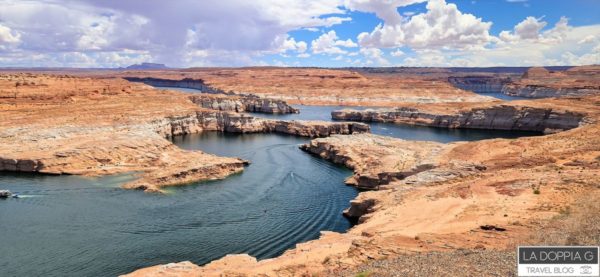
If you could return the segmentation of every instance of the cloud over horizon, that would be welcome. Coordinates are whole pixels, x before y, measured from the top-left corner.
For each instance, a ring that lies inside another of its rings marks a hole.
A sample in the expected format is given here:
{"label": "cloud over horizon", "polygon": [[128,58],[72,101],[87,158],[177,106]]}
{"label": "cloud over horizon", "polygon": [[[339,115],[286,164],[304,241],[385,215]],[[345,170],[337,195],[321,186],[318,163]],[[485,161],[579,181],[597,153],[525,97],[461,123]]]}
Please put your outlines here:
{"label": "cloud over horizon", "polygon": [[461,5],[443,0],[320,0],[316,1],[274,0],[241,1],[237,0],[204,1],[116,0],[96,1],[88,0],[0,0],[0,66],[117,67],[143,62],[158,62],[177,67],[266,65],[337,66],[486,66],[586,64],[600,63],[600,22],[584,26],[571,26],[566,16],[555,22],[549,22],[543,17],[530,16],[515,18],[514,25],[493,32],[494,22],[470,12],[461,11]]}

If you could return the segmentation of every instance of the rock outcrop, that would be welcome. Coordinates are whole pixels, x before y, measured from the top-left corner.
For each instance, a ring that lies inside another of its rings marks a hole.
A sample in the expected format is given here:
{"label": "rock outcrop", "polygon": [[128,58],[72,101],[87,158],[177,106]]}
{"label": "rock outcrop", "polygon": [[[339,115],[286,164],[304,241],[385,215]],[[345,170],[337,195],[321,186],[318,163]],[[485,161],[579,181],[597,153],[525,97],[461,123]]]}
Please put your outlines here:
{"label": "rock outcrop", "polygon": [[234,95],[234,92],[227,92],[213,87],[208,85],[201,79],[186,78],[177,80],[175,79],[169,79],[149,77],[122,77],[126,80],[132,82],[138,82],[146,84],[155,87],[167,87],[182,88],[195,89],[200,91],[203,93],[219,94]]}
{"label": "rock outcrop", "polygon": [[548,133],[572,129],[577,127],[584,122],[585,113],[575,112],[566,110],[550,108],[512,105],[493,105],[495,106],[475,107],[454,111],[450,113],[437,111],[433,112],[417,108],[403,107],[395,109],[365,110],[341,110],[332,112],[332,118],[336,120],[371,122],[385,122],[418,125],[445,128],[464,128],[479,129],[532,131]]}
{"label": "rock outcrop", "polygon": [[215,110],[240,112],[261,113],[280,114],[299,113],[299,109],[294,108],[286,103],[285,101],[266,98],[262,98],[249,96],[228,96],[224,97],[213,95],[198,94],[190,96],[191,101],[204,108]]}
{"label": "rock outcrop", "polygon": [[454,76],[448,77],[448,82],[461,89],[482,93],[498,92],[502,91],[503,87],[511,82],[511,77],[505,77],[485,75],[473,75],[471,76]]}
{"label": "rock outcrop", "polygon": [[191,95],[190,98],[193,102],[204,108],[217,110],[241,112],[270,113],[279,113],[283,114],[292,113],[298,113],[299,110],[288,105],[285,101],[260,97],[250,94],[236,94],[232,92],[227,92],[217,89],[205,84],[203,80],[187,78],[179,80],[152,78],[125,77],[126,80],[133,82],[139,82],[156,87],[167,87],[196,89],[199,93],[196,95]]}
{"label": "rock outcrop", "polygon": [[600,66],[583,66],[581,67],[574,67],[565,71],[555,72],[550,71],[544,68],[536,67],[530,69],[522,76],[520,80],[507,84],[503,87],[502,92],[507,95],[534,98],[561,97],[589,95],[600,94]]}
{"label": "rock outcrop", "polygon": [[[354,170],[355,174],[346,180],[346,184],[355,186],[362,189],[378,189],[382,186],[435,167],[435,162],[433,158],[443,148],[444,144],[432,142],[409,142],[386,137],[371,135],[362,135],[347,139],[342,136],[333,136],[322,139],[314,139],[309,143],[299,146],[303,150],[335,163],[344,165]],[[362,150],[362,147],[368,147],[368,145],[379,145],[378,153],[362,158],[356,154]]]}

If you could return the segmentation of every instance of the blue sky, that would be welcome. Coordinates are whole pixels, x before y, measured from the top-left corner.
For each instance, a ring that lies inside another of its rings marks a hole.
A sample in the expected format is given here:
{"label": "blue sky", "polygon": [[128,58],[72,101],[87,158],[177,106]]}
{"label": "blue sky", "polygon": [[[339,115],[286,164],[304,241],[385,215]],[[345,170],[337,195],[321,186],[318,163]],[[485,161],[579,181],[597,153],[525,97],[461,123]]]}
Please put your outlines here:
{"label": "blue sky", "polygon": [[600,0],[459,0],[257,0],[253,1],[231,0],[208,1],[112,0],[101,1],[85,0],[0,0],[0,67],[22,66],[79,67],[116,67],[143,62],[160,62],[175,67],[210,66],[310,66],[333,67],[362,66],[511,66],[599,64],[600,57]]}

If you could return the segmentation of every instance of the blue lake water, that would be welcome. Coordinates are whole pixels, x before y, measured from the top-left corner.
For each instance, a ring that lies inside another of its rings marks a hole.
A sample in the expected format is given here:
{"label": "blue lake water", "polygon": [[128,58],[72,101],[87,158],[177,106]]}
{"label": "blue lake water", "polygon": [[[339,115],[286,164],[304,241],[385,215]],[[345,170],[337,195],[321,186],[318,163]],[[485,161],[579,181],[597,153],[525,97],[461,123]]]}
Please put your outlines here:
{"label": "blue lake water", "polygon": [[175,143],[186,149],[200,149],[215,154],[241,157],[252,162],[243,173],[222,180],[169,189],[167,195],[154,194],[120,189],[119,185],[132,177],[83,178],[75,176],[52,176],[0,173],[0,189],[7,189],[25,196],[24,198],[0,200],[0,276],[113,276],[151,265],[188,260],[201,265],[230,253],[247,253],[262,258],[274,257],[298,243],[317,238],[321,230],[345,231],[351,225],[341,214],[358,192],[342,183],[351,174],[349,170],[300,151],[298,145],[309,140],[290,136],[257,134],[251,135],[231,135],[211,132],[202,134],[175,138]]}

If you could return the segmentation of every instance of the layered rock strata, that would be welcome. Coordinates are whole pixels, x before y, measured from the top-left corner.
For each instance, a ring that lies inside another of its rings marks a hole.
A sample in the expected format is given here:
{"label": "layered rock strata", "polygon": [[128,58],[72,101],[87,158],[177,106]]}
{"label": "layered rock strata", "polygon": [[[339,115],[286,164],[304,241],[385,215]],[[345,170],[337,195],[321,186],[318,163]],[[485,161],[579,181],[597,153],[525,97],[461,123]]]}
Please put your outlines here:
{"label": "layered rock strata", "polygon": [[152,78],[125,77],[124,79],[133,82],[140,82],[155,87],[166,87],[196,89],[201,93],[189,97],[195,103],[204,108],[219,110],[241,112],[270,113],[278,113],[282,114],[293,113],[298,113],[299,110],[288,105],[285,101],[267,98],[262,98],[255,95],[247,94],[236,94],[232,92],[227,92],[217,89],[205,84],[203,80],[199,79],[186,78],[179,80]]}
{"label": "layered rock strata", "polygon": [[519,80],[503,86],[502,92],[507,95],[534,98],[558,97],[590,95],[596,95],[600,93],[600,66],[584,66],[580,67],[574,67],[565,71],[553,72],[543,68],[530,68]]}
{"label": "layered rock strata", "polygon": [[381,186],[397,180],[401,180],[416,173],[431,169],[435,167],[434,157],[444,146],[444,144],[432,142],[423,142],[418,144],[386,137],[369,135],[360,137],[361,142],[365,145],[376,144],[381,146],[376,152],[363,158],[357,155],[356,142],[350,140],[346,140],[342,137],[334,136],[327,140],[316,139],[308,143],[301,146],[300,148],[308,152],[335,163],[342,164],[355,171],[354,175],[346,180],[346,184],[355,186],[362,189],[377,189]]}
{"label": "layered rock strata", "polygon": [[230,97],[232,96],[223,97],[212,95],[202,95],[193,95],[189,97],[193,102],[204,108],[215,110],[241,112],[259,113],[282,114],[299,113],[299,109],[294,108],[286,103],[285,101],[267,98],[251,97],[248,96],[244,97]]}
{"label": "layered rock strata", "polygon": [[233,92],[227,92],[213,87],[206,84],[203,80],[199,79],[186,78],[178,80],[168,79],[149,77],[124,77],[125,80],[132,82],[138,82],[146,84],[155,87],[164,87],[183,88],[199,90],[203,93],[220,94],[226,94],[233,95]]}
{"label": "layered rock strata", "polygon": [[471,76],[454,76],[448,77],[448,82],[461,89],[482,93],[500,92],[507,83],[508,85],[511,81],[511,77],[503,77],[484,75],[481,76],[475,75]]}
{"label": "layered rock strata", "polygon": [[515,105],[495,105],[493,106],[475,107],[453,111],[430,111],[418,108],[404,107],[393,109],[365,110],[340,110],[332,112],[332,118],[336,120],[371,122],[386,122],[446,128],[465,128],[478,129],[531,131],[548,133],[573,129],[585,122],[586,113],[543,107],[535,107]]}

